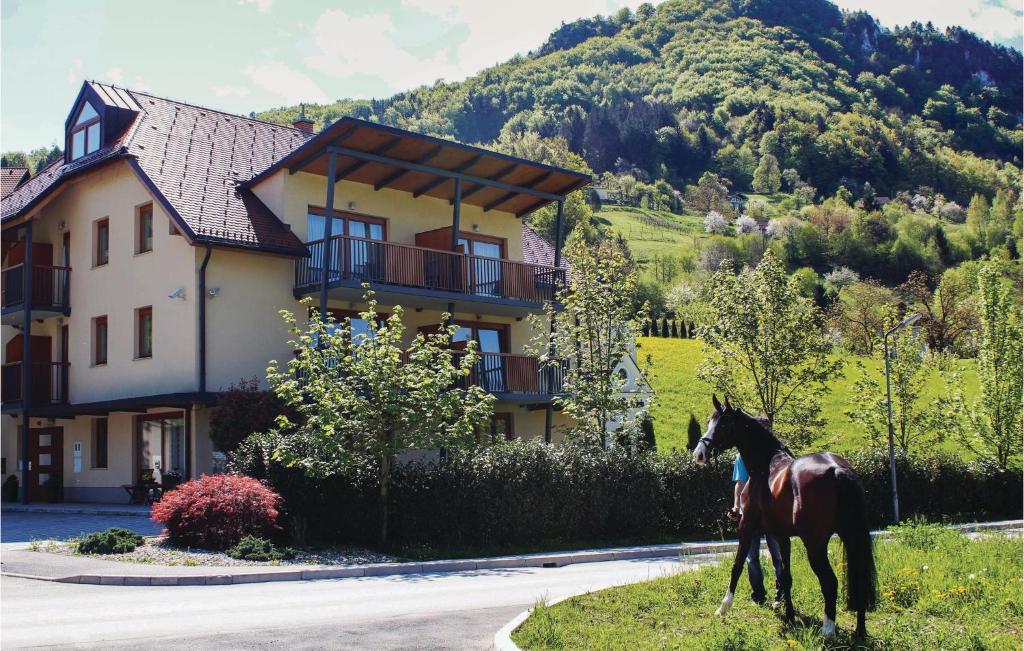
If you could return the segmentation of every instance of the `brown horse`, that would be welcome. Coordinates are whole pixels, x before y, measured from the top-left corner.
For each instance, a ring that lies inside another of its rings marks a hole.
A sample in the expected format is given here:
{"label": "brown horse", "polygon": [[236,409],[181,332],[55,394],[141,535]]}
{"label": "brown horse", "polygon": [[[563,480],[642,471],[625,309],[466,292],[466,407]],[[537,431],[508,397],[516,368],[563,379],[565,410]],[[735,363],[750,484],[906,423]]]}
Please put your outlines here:
{"label": "brown horse", "polygon": [[867,522],[863,491],[858,477],[847,461],[838,455],[826,452],[795,457],[766,427],[740,409],[731,407],[727,398],[724,406],[713,396],[714,412],[709,420],[707,430],[694,451],[695,462],[704,463],[714,454],[736,447],[751,477],[744,492],[744,507],[739,527],[739,545],[733,565],[729,588],[716,614],[723,616],[728,612],[753,538],[762,532],[777,539],[780,558],[773,559],[781,568],[781,591],[784,597],[786,618],[791,621],[795,615],[791,597],[790,537],[797,536],[804,542],[810,564],[820,583],[825,607],[823,634],[827,637],[834,635],[838,583],[827,556],[828,541],[835,532],[843,542],[846,555],[847,607],[857,613],[856,636],[866,636],[865,613],[876,605],[876,583],[872,541]]}

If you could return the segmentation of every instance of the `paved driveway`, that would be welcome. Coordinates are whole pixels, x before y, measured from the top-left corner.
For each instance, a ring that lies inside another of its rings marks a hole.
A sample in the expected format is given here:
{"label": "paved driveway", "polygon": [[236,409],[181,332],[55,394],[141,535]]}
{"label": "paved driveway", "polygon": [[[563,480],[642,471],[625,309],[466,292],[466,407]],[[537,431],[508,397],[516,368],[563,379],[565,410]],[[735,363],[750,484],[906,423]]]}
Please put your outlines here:
{"label": "paved driveway", "polygon": [[684,562],[672,558],[580,564],[557,568],[521,568],[433,574],[218,586],[138,587],[50,583],[6,576],[0,579],[0,612],[3,622],[0,642],[5,650],[27,647],[121,649],[155,648],[188,650],[205,649],[489,649],[492,637],[514,615],[542,600],[657,577],[712,561],[714,557],[690,557]]}
{"label": "paved driveway", "polygon": [[6,545],[14,543],[22,545],[33,540],[57,539],[61,540],[112,527],[122,527],[144,535],[158,535],[163,527],[146,517],[131,515],[118,515],[87,513],[43,513],[2,511],[0,515],[0,541]]}

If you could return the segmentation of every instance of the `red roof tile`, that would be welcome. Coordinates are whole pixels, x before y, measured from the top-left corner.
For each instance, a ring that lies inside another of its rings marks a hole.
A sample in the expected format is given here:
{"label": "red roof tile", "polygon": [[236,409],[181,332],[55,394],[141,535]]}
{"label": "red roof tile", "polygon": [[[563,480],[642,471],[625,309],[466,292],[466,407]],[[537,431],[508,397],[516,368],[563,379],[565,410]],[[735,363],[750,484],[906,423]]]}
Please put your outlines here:
{"label": "red roof tile", "polygon": [[28,169],[19,167],[5,167],[0,169],[0,197],[5,197],[15,190],[28,176]]}
{"label": "red roof tile", "polygon": [[302,144],[309,136],[295,129],[228,114],[135,91],[89,82],[92,88],[108,103],[137,112],[135,120],[116,141],[93,153],[66,164],[60,159],[3,200],[3,220],[13,218],[54,190],[71,174],[89,169],[110,158],[126,157],[134,161],[152,190],[165,199],[168,207],[196,240],[270,250],[305,253],[304,244],[249,191],[235,187],[239,182],[250,178]]}

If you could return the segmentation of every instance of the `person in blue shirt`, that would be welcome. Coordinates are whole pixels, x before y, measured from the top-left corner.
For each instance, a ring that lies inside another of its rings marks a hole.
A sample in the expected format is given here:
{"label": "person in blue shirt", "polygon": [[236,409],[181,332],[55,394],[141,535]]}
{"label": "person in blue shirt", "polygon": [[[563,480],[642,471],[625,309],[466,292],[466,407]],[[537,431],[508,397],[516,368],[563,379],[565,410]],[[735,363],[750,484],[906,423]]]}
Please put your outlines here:
{"label": "person in blue shirt", "polygon": [[[766,601],[766,593],[762,568],[760,561],[761,536],[760,532],[753,539],[747,558],[747,565],[748,577],[752,591],[751,598],[756,603],[761,604]],[[734,504],[729,516],[738,521],[742,513],[741,495],[744,488],[750,478],[741,456],[737,453],[733,468],[732,479],[734,483]],[[766,541],[772,554],[773,559],[780,557],[777,542],[770,536],[766,536]],[[779,579],[781,568],[775,564],[776,588],[776,601],[779,601],[779,587],[781,583]]]}

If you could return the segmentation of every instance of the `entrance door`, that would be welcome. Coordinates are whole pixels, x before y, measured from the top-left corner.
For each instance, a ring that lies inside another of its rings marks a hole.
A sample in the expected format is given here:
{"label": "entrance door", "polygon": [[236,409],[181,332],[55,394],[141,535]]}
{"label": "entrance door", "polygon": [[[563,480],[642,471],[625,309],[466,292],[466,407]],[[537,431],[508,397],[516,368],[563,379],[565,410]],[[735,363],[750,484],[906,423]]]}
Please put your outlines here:
{"label": "entrance door", "polygon": [[503,326],[495,325],[486,325],[471,323],[460,324],[453,338],[453,347],[457,349],[464,349],[465,343],[470,340],[476,341],[481,358],[477,365],[477,382],[481,387],[490,392],[505,392],[505,384],[504,353],[507,342],[507,332]]}
{"label": "entrance door", "polygon": [[62,500],[63,450],[62,443],[63,427],[29,428],[29,468],[27,474],[28,481],[27,485],[29,501],[58,501]]}
{"label": "entrance door", "polygon": [[460,237],[458,241],[459,249],[464,253],[472,255],[470,268],[472,293],[490,296],[500,296],[500,290],[502,271],[501,267],[502,245],[498,242]]}

